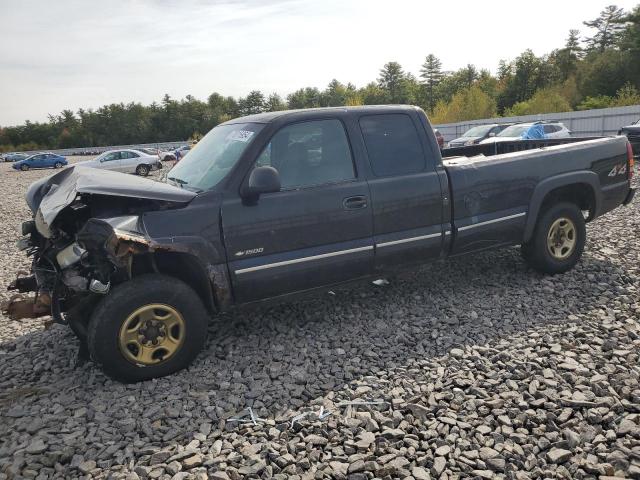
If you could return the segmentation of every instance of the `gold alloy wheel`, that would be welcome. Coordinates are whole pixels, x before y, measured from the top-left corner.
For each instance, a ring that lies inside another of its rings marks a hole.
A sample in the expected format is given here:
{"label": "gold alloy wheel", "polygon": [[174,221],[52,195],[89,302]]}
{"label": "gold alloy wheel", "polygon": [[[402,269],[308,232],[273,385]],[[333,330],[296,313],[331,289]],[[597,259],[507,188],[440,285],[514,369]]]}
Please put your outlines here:
{"label": "gold alloy wheel", "polygon": [[552,257],[557,260],[564,260],[567,258],[574,252],[576,244],[576,229],[574,223],[567,218],[561,217],[554,221],[549,230],[547,238],[547,248]]}
{"label": "gold alloy wheel", "polygon": [[184,342],[185,334],[185,322],[181,314],[172,307],[162,304],[149,304],[139,308],[129,315],[121,327],[119,333],[119,346],[122,353],[130,362],[140,365],[149,366],[158,364],[167,360],[176,354]]}

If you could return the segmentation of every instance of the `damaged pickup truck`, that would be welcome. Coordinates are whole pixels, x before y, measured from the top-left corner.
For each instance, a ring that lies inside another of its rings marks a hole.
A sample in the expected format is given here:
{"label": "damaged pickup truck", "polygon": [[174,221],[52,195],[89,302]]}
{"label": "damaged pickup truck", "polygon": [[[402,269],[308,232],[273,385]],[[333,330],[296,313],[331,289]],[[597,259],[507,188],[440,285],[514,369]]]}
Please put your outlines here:
{"label": "damaged pickup truck", "polygon": [[487,152],[469,157],[463,155],[444,160],[426,116],[419,108],[403,106],[316,109],[268,113],[233,120],[213,128],[185,159],[172,168],[161,182],[108,171],[71,167],[33,184],[25,195],[34,218],[23,223],[19,247],[33,259],[31,275],[19,276],[8,288],[30,296],[18,295],[2,307],[11,318],[51,316],[51,321],[69,325],[93,360],[115,379],[130,382],[171,374],[187,366],[205,345],[208,322],[214,315],[237,305],[259,303],[358,279],[371,278],[436,260],[502,246],[521,245],[523,258],[541,273],[556,274],[572,268],[582,255],[586,236],[585,223],[632,199],[633,156],[625,137],[600,138],[551,146],[531,142],[510,153]]}

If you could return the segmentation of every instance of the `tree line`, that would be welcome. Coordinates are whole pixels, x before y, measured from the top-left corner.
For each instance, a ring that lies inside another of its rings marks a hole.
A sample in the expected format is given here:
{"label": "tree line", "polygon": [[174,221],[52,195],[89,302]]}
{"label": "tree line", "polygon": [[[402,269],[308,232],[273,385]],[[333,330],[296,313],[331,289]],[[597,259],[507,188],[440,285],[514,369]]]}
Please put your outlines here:
{"label": "tree line", "polygon": [[387,104],[416,104],[426,110],[434,124],[493,117],[533,114],[640,104],[640,4],[629,12],[610,4],[595,19],[583,22],[591,34],[583,37],[578,30],[570,30],[564,46],[542,56],[536,56],[532,50],[526,50],[512,61],[500,60],[496,74],[470,64],[456,71],[443,71],[441,60],[433,54],[427,54],[417,76],[407,71],[397,62],[388,62],[381,69],[377,79],[360,88],[353,84],[332,80],[326,88],[304,87],[284,97],[274,93],[267,95],[257,90],[239,98],[212,93],[204,102],[189,95],[179,101],[166,94],[161,102],[144,105],[135,102],[111,104],[95,109],[65,110],[57,115],[50,115],[47,122],[26,122],[22,125],[0,127],[0,151],[82,147],[142,143],[151,143],[198,138],[218,124],[235,117],[268,111],[332,106]]}

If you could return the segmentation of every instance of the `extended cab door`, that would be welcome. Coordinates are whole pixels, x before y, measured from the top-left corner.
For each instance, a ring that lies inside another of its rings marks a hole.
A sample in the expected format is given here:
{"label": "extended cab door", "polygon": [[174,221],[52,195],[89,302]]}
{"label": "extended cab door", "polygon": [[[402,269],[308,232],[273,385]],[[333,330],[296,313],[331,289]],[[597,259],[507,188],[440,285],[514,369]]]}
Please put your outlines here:
{"label": "extended cab door", "polygon": [[448,234],[448,218],[444,217],[443,202],[448,201],[446,189],[443,194],[441,184],[446,176],[442,168],[438,171],[439,159],[429,142],[419,118],[408,113],[369,114],[359,117],[359,123],[371,170],[369,181],[374,219],[375,264],[377,270],[392,270],[407,264],[414,265],[439,257],[443,248],[444,236]]}
{"label": "extended cab door", "polygon": [[372,215],[367,182],[356,169],[344,125],[338,118],[324,118],[285,125],[274,134],[252,166],[271,166],[278,170],[281,181],[281,191],[262,195],[255,204],[247,204],[235,192],[223,201],[222,216],[224,238],[236,302],[247,302],[341,282],[370,274],[373,269]]}

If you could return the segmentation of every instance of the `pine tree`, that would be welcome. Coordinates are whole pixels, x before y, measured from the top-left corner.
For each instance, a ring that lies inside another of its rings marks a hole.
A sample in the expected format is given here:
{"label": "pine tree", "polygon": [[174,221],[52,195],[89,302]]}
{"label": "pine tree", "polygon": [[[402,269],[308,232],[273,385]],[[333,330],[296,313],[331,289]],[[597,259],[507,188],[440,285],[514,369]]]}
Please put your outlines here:
{"label": "pine tree", "polygon": [[387,93],[389,103],[405,103],[405,84],[406,76],[400,64],[396,62],[387,62],[380,71],[378,82],[380,87]]}
{"label": "pine tree", "polygon": [[440,60],[433,54],[427,55],[420,71],[420,76],[425,87],[426,98],[425,99],[426,107],[429,112],[432,112],[437,102],[437,98],[435,93],[435,89],[442,80],[444,74],[441,69],[442,65]]}
{"label": "pine tree", "polygon": [[609,5],[601,12],[599,17],[591,21],[584,21],[584,25],[590,28],[596,29],[596,33],[591,37],[586,37],[587,47],[587,51],[595,51],[601,53],[607,49],[617,46],[624,28],[624,12],[622,8],[619,8],[615,5]]}

